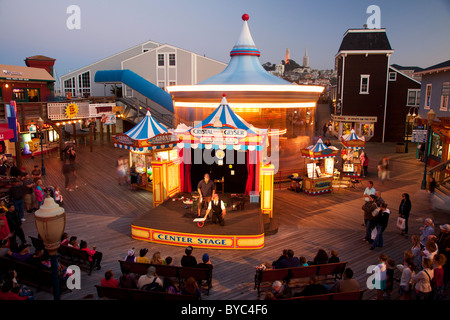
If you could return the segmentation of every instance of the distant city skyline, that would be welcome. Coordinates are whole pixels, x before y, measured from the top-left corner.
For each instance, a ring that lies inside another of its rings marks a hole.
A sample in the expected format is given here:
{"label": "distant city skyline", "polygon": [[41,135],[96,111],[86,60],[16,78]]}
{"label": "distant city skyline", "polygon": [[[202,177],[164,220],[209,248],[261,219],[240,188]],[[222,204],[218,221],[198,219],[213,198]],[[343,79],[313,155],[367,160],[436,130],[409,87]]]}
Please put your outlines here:
{"label": "distant city skyline", "polygon": [[[20,1],[0,0],[0,40],[3,45],[0,54],[0,63],[23,66],[25,58],[34,55],[43,55],[55,58],[55,78],[150,40],[175,46],[225,63],[229,63],[229,53],[238,38],[242,25],[241,15],[245,13],[249,14],[249,27],[256,45],[261,52],[260,62],[277,64],[284,60],[287,48],[291,59],[302,65],[304,53],[307,47],[310,67],[314,69],[334,69],[334,58],[339,49],[344,33],[349,29],[362,28],[370,16],[366,11],[371,4],[380,7],[381,28],[385,28],[394,53],[391,58],[391,63],[406,66],[418,66],[424,68],[450,59],[450,0],[437,0],[426,2],[419,0],[378,1],[356,0],[329,1],[321,0],[312,1],[276,0],[230,0],[226,2],[214,0],[174,0],[169,3],[162,1],[131,0],[127,2],[112,0],[74,0],[69,2],[60,0]],[[80,29],[70,30],[66,24],[72,15],[66,11],[71,4],[80,7]]]}

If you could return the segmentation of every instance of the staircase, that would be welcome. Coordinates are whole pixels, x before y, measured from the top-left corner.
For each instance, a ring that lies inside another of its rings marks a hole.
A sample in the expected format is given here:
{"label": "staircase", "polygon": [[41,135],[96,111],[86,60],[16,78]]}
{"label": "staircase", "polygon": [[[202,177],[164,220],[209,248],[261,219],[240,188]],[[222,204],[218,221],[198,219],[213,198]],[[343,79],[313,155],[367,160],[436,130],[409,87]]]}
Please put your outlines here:
{"label": "staircase", "polygon": [[124,119],[125,119],[136,124],[146,115],[148,108],[152,117],[158,122],[168,128],[174,128],[174,121],[175,117],[174,114],[169,111],[166,113],[162,113],[156,110],[155,107],[148,103],[142,101],[134,97],[123,97],[121,98],[117,98],[117,101],[121,102],[124,106]]}
{"label": "staircase", "polygon": [[428,172],[435,180],[437,185],[436,189],[438,190],[445,195],[450,196],[450,160],[447,161],[439,164],[429,169]]}

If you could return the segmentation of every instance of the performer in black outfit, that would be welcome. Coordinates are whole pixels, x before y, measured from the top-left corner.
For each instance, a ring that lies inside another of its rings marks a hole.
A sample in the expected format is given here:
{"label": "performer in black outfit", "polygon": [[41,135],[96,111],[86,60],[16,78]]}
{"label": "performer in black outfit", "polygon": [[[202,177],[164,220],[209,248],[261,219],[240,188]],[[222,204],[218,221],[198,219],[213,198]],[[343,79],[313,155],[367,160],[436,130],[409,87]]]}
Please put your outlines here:
{"label": "performer in black outfit", "polygon": [[198,204],[198,217],[202,216],[201,215],[201,211],[204,205],[207,208],[211,200],[211,198],[215,193],[215,186],[208,173],[204,174],[204,179],[199,182],[197,188],[200,196]]}
{"label": "performer in black outfit", "polygon": [[219,199],[218,194],[214,194],[213,197],[212,201],[210,201],[208,208],[206,212],[205,219],[206,219],[210,211],[212,211],[212,222],[215,223],[219,222],[220,226],[224,226],[224,218],[226,214],[226,209],[224,204],[222,200]]}

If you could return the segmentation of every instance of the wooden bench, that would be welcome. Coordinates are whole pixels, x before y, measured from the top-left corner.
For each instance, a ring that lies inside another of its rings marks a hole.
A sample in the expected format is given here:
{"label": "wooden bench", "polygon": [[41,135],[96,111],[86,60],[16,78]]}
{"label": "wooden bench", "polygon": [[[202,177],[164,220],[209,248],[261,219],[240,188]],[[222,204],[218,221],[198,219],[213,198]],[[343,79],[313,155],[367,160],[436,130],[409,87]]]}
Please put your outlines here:
{"label": "wooden bench", "polygon": [[343,292],[335,293],[331,293],[318,295],[306,296],[293,297],[282,300],[328,300],[326,301],[333,300],[362,300],[365,290],[361,290],[359,291]]}
{"label": "wooden bench", "polygon": [[89,256],[89,254],[85,251],[78,248],[71,247],[66,245],[61,245],[58,249],[58,253],[64,258],[68,259],[70,264],[74,264],[79,266],[82,267],[86,267],[88,272],[88,275],[92,275],[91,274],[95,267],[94,262],[95,261],[90,261]]}
{"label": "wooden bench", "polygon": [[255,276],[255,289],[257,289],[258,295],[260,298],[261,288],[261,284],[267,282],[281,281],[289,284],[293,280],[308,279],[314,275],[318,276],[320,281],[334,280],[341,279],[346,266],[348,262],[340,262],[338,263],[313,265],[302,267],[298,267],[275,269],[267,269],[265,270],[257,269]]}
{"label": "wooden bench", "polygon": [[192,277],[199,282],[206,281],[207,291],[208,295],[212,285],[212,273],[209,269],[203,268],[197,268],[187,267],[168,265],[158,265],[142,263],[130,262],[119,260],[120,266],[122,273],[125,268],[131,273],[138,275],[146,274],[149,267],[154,266],[156,270],[156,275],[163,277],[169,277],[176,278],[181,286],[184,282],[184,281],[190,277]]}
{"label": "wooden bench", "polygon": [[[13,269],[17,272],[17,279],[19,283],[34,287],[39,291],[44,290],[42,291],[53,292],[53,281],[52,272],[49,270],[39,268],[30,264],[18,261],[8,256],[0,257],[0,273],[4,274]],[[61,289],[61,293],[67,289],[65,282],[61,281],[60,283]]]}
{"label": "wooden bench", "polygon": [[111,287],[107,287],[96,285],[97,293],[99,298],[104,298],[116,300],[147,300],[170,301],[185,301],[196,300],[196,296],[193,295],[177,294],[162,292],[148,291],[144,290],[123,288]]}

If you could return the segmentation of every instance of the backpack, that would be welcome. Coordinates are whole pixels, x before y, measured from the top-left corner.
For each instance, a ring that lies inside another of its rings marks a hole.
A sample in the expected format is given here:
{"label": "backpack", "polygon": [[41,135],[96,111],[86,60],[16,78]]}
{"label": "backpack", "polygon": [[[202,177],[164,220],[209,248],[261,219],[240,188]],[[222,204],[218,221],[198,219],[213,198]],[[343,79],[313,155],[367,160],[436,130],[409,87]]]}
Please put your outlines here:
{"label": "backpack", "polygon": [[153,281],[151,283],[147,284],[142,287],[142,290],[151,291],[162,291],[162,288],[159,283],[156,282],[157,277],[154,277]]}

